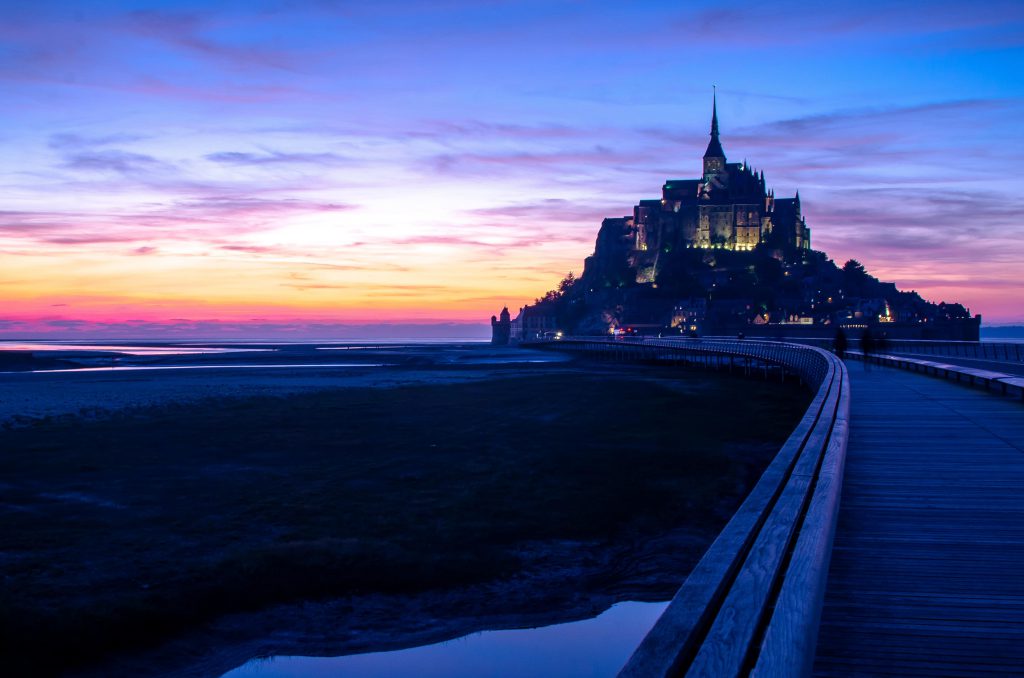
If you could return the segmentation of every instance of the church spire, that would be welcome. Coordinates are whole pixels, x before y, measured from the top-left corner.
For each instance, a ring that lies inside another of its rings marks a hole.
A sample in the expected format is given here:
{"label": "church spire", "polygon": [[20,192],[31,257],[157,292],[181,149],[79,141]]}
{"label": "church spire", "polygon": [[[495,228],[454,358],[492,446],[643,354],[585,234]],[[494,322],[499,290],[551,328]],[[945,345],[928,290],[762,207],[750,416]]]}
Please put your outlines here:
{"label": "church spire", "polygon": [[711,126],[711,140],[704,155],[704,159],[711,158],[721,158],[723,167],[725,160],[725,155],[719,140],[719,129],[717,115],[717,93],[715,88],[713,96],[713,112]]}
{"label": "church spire", "polygon": [[713,86],[713,112],[711,130],[711,137],[717,138],[719,134],[719,131],[717,115],[717,91],[715,86]]}

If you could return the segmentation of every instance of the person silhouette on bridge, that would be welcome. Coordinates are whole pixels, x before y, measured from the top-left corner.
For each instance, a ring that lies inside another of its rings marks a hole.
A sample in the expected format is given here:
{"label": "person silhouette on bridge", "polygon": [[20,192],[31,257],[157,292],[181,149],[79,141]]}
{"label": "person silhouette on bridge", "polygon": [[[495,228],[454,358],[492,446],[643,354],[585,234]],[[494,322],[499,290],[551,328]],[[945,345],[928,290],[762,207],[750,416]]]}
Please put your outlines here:
{"label": "person silhouette on bridge", "polygon": [[848,344],[846,336],[842,328],[840,326],[837,330],[834,341],[834,352],[841,360],[844,359]]}
{"label": "person silhouette on bridge", "polygon": [[860,346],[863,358],[864,369],[870,372],[870,357],[875,351],[876,346],[874,337],[872,335],[869,328],[865,328],[860,341]]}

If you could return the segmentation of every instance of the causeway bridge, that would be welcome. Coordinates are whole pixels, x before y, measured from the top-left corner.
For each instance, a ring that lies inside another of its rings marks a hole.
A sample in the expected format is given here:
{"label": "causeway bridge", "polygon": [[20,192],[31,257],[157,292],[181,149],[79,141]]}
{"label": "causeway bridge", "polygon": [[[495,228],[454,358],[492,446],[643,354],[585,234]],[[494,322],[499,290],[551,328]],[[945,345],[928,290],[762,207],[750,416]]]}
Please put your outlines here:
{"label": "causeway bridge", "polygon": [[668,607],[619,674],[621,678],[673,676],[939,676],[1024,675],[1024,362],[1019,348],[1005,348],[1003,354],[931,342],[926,346],[892,346],[889,353],[866,358],[853,350],[848,364],[820,346],[773,341],[712,339],[568,338],[531,344],[605,359],[679,362],[804,380],[815,395],[806,413],[735,514],[681,586]]}

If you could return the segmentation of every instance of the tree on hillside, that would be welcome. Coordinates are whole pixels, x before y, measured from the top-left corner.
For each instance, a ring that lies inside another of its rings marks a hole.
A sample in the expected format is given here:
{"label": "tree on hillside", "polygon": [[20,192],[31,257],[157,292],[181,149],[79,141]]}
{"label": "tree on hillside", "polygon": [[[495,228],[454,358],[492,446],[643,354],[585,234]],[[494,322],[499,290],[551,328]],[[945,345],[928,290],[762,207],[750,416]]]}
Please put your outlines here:
{"label": "tree on hillside", "polygon": [[569,293],[579,280],[571,270],[559,283],[556,289],[550,290],[541,298],[535,300],[535,303],[552,302],[556,302]]}
{"label": "tree on hillside", "polygon": [[872,279],[862,264],[854,259],[850,259],[844,265],[842,269],[843,279],[843,287],[846,294],[854,296],[862,297],[866,295],[868,284]]}

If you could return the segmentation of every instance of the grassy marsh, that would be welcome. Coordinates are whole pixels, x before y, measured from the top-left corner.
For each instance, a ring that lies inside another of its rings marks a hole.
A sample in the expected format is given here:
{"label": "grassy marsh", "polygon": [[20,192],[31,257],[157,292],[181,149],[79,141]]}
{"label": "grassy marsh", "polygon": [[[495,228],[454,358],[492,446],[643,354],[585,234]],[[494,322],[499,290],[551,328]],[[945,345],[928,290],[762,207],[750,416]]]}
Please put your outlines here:
{"label": "grassy marsh", "polygon": [[245,398],[145,408],[91,422],[69,417],[0,433],[0,574],[0,648],[6,668],[38,675],[93,663],[118,652],[153,645],[225,614],[362,593],[400,594],[461,587],[518,574],[531,567],[529,543],[571,540],[584,543],[636,541],[685,524],[712,538],[800,417],[808,397],[796,388],[685,371],[669,380],[654,373],[563,371],[469,383],[337,390],[283,397]]}

